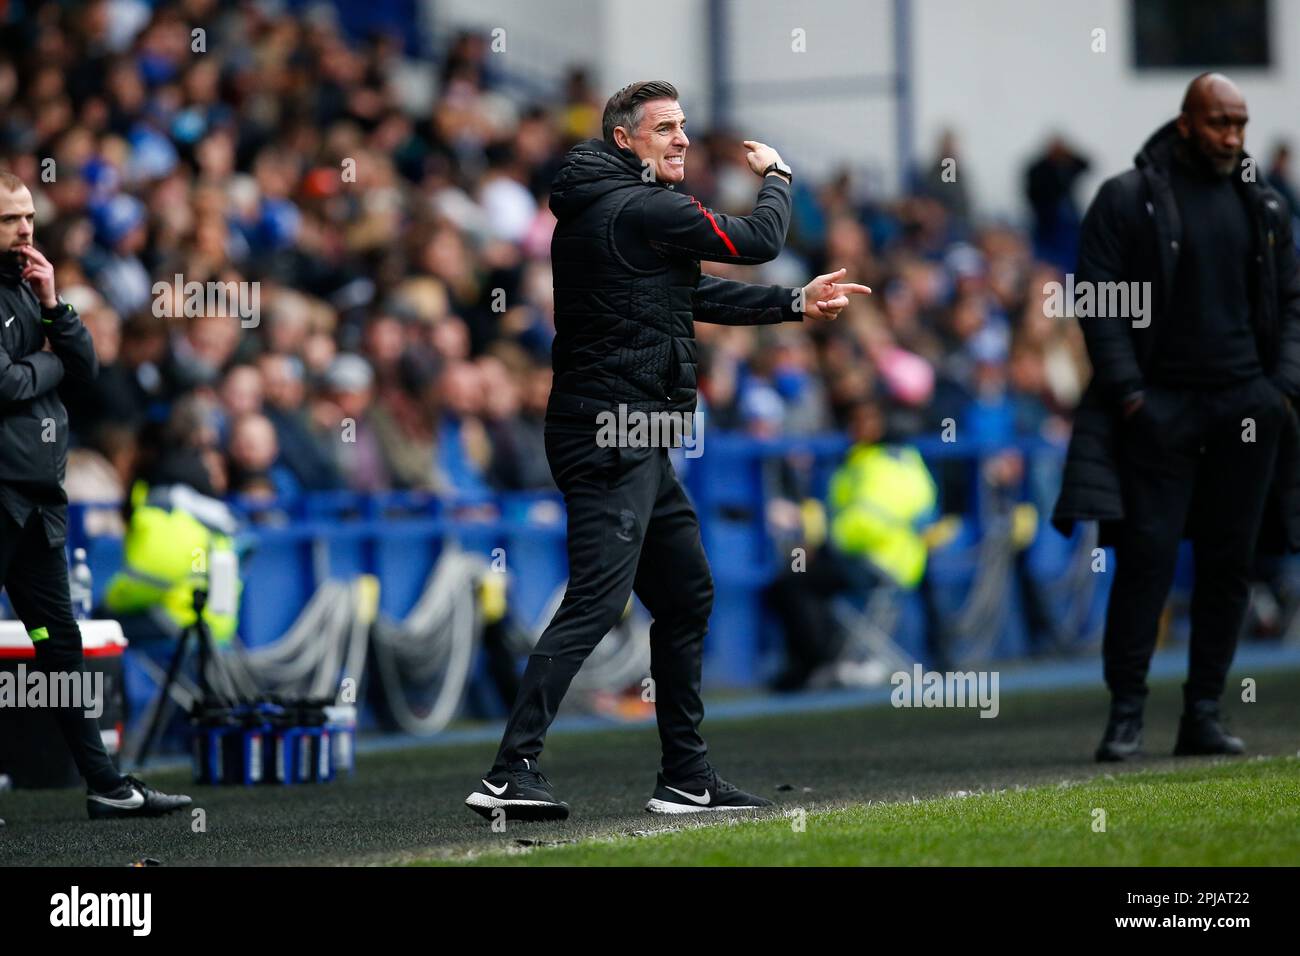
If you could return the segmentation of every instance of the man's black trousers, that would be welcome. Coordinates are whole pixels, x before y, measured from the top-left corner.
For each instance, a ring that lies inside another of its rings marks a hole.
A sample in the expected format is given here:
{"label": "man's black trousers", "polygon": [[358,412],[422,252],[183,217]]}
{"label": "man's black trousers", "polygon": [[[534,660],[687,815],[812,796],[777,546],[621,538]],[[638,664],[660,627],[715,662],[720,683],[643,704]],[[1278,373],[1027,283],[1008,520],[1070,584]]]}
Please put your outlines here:
{"label": "man's black trousers", "polygon": [[1249,577],[1282,427],[1290,414],[1282,395],[1266,378],[1259,377],[1215,390],[1148,386],[1143,407],[1120,424],[1118,443],[1126,514],[1115,546],[1115,577],[1108,604],[1103,652],[1106,682],[1118,707],[1139,710],[1147,692],[1146,677],[1157,638],[1158,623],[1173,579],[1180,541],[1195,491],[1197,516],[1193,544],[1194,571],[1188,677],[1183,689],[1186,706],[1197,700],[1217,700],[1222,694],[1248,604]]}
{"label": "man's black trousers", "polygon": [[664,776],[673,781],[688,780],[705,771],[707,748],[697,729],[704,713],[700,693],[703,642],[713,602],[713,582],[701,541],[698,519],[669,461],[667,449],[648,447],[600,447],[593,424],[547,418],[545,444],[552,475],[564,496],[568,518],[567,547],[570,577],[562,603],[530,655],[493,769],[525,758],[536,759],[542,750],[543,738],[575,674],[600,640],[619,622],[634,591],[650,613],[651,670]]}
{"label": "man's black trousers", "polygon": [[[0,509],[0,579],[15,613],[33,637],[37,668],[49,675],[58,673],[81,674],[83,665],[82,638],[72,612],[69,591],[68,566],[63,546],[49,546],[40,512],[33,511],[24,529],[19,527],[4,509]],[[103,793],[115,789],[122,779],[104,748],[97,719],[85,716],[84,707],[55,708],[55,718],[78,769],[90,788]],[[47,686],[54,687],[56,682],[47,680]]]}

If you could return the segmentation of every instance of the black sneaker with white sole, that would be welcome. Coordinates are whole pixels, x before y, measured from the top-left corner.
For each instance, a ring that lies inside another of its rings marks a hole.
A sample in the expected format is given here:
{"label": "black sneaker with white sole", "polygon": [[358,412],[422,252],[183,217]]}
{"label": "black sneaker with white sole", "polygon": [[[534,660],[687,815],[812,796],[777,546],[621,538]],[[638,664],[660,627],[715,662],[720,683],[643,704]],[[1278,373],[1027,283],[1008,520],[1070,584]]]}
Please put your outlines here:
{"label": "black sneaker with white sole", "polygon": [[676,814],[734,810],[752,810],[773,806],[772,801],[743,791],[724,780],[710,767],[705,774],[690,781],[669,783],[661,772],[658,776],[656,790],[644,809],[653,813]]}
{"label": "black sneaker with white sole", "polygon": [[166,794],[152,788],[132,776],[125,776],[118,789],[105,793],[87,791],[87,808],[90,819],[100,819],[134,817],[157,817],[188,807],[193,802],[189,796]]}
{"label": "black sneaker with white sole", "polygon": [[495,770],[481,780],[482,788],[470,794],[465,801],[466,806],[482,816],[491,819],[496,808],[504,809],[507,820],[546,821],[566,819],[569,814],[569,805],[557,799],[550,782],[531,759],[525,758],[503,769]]}

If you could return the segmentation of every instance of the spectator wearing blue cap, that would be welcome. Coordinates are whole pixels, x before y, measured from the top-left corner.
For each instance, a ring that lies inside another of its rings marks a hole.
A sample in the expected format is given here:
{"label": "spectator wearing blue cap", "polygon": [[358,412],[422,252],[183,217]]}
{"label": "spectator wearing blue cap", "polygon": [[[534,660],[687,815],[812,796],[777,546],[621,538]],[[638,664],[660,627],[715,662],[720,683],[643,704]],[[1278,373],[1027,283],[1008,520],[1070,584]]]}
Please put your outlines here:
{"label": "spectator wearing blue cap", "polygon": [[147,241],[145,206],[138,199],[125,193],[118,193],[92,210],[96,243],[83,264],[89,276],[113,309],[120,314],[129,314],[145,308],[150,304],[152,296],[152,281],[139,256]]}

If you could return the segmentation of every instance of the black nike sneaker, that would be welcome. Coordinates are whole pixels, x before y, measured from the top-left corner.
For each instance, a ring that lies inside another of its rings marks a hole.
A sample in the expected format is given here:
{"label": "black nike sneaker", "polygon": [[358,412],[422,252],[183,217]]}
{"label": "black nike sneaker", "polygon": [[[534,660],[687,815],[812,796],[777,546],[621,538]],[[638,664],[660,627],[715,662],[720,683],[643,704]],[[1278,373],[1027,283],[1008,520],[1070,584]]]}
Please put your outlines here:
{"label": "black nike sneaker", "polygon": [[1141,756],[1143,740],[1143,707],[1141,701],[1124,698],[1112,699],[1107,725],[1102,739],[1095,753],[1096,762],[1121,762]]}
{"label": "black nike sneaker", "polygon": [[189,796],[166,794],[152,788],[132,776],[126,776],[118,788],[106,793],[87,791],[87,808],[90,819],[101,819],[131,817],[157,817],[188,807],[193,802]]}
{"label": "black nike sneaker", "polygon": [[1109,721],[1102,740],[1097,749],[1095,756],[1096,762],[1121,762],[1140,756],[1143,739],[1143,723],[1141,717],[1119,717]]}
{"label": "black nike sneaker", "polygon": [[657,778],[657,785],[652,797],[645,807],[646,811],[654,813],[677,814],[732,810],[751,810],[773,806],[772,801],[746,792],[721,779],[711,766],[704,774],[689,781],[670,784],[661,772]]}
{"label": "black nike sneaker", "polygon": [[483,788],[470,794],[465,801],[466,806],[482,816],[491,819],[496,808],[504,808],[507,819],[530,821],[565,820],[569,814],[569,805],[556,797],[551,784],[535,763],[527,757],[500,770],[495,770],[481,780]]}

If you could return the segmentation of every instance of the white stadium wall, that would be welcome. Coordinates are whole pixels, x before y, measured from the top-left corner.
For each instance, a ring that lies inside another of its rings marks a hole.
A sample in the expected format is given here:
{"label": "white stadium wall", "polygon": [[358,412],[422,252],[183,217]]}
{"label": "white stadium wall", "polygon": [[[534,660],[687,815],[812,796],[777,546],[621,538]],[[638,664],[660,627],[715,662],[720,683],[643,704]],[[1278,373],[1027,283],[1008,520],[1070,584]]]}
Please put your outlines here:
{"label": "white stadium wall", "polygon": [[[1138,71],[1132,64],[1130,0],[909,0],[913,146],[918,161],[934,157],[941,131],[955,129],[961,150],[958,170],[979,213],[1022,220],[1026,215],[1021,186],[1024,168],[1053,132],[1060,132],[1093,159],[1093,169],[1082,182],[1078,198],[1086,203],[1102,178],[1126,168],[1148,133],[1176,113],[1183,89],[1196,70]],[[893,191],[898,185],[897,114],[888,82],[895,65],[895,0],[723,0],[724,53],[733,125],[741,135],[767,139],[814,177],[849,163],[872,188]],[[507,67],[538,81],[554,80],[569,63],[587,63],[602,95],[635,78],[663,77],[676,82],[695,128],[709,122],[713,69],[708,3],[703,0],[542,0],[430,0],[430,15],[442,37],[459,26],[507,27]],[[1280,136],[1300,147],[1300,0],[1272,0],[1272,68],[1229,71],[1243,89],[1252,112],[1247,147],[1263,160]],[[1106,30],[1106,52],[1092,52],[1094,29]]]}
{"label": "white stadium wall", "polygon": [[[1129,0],[914,0],[917,153],[933,157],[942,130],[949,125],[957,131],[962,155],[957,174],[968,176],[969,193],[981,213],[1027,217],[1021,186],[1025,161],[1037,153],[1051,130],[1060,132],[1092,158],[1093,167],[1076,195],[1086,205],[1103,179],[1130,166],[1134,155],[1151,131],[1176,114],[1186,84],[1198,71],[1137,71],[1132,64]],[[1247,149],[1265,162],[1277,138],[1286,137],[1300,150],[1300,1],[1273,0],[1271,37],[1273,66],[1270,70],[1228,70],[1247,98],[1252,120],[1247,129]],[[1106,29],[1106,53],[1091,52],[1092,30]]]}

